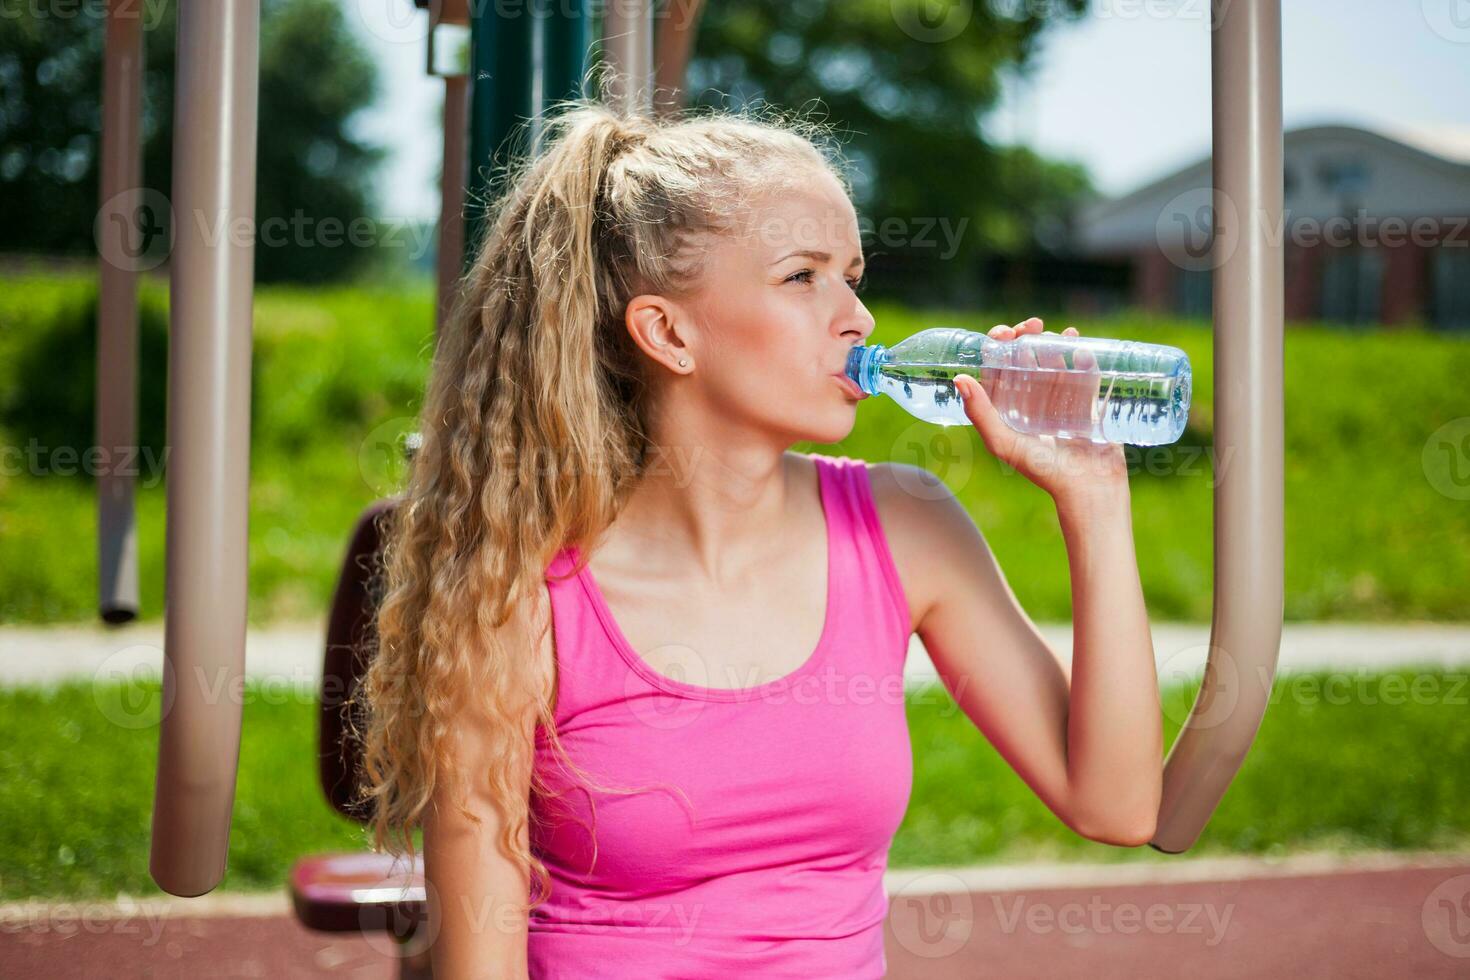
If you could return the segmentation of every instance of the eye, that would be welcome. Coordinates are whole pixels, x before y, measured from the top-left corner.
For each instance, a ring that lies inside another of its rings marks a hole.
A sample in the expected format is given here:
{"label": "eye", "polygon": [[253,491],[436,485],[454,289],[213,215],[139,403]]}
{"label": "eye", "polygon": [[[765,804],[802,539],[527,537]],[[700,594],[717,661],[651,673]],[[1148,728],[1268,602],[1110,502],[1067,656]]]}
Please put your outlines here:
{"label": "eye", "polygon": [[848,283],[855,293],[861,294],[867,286],[867,277],[864,275],[855,280],[848,279]]}
{"label": "eye", "polygon": [[810,276],[814,275],[814,270],[810,269],[803,269],[789,277],[784,281],[789,282],[797,281],[806,282],[810,282]]}

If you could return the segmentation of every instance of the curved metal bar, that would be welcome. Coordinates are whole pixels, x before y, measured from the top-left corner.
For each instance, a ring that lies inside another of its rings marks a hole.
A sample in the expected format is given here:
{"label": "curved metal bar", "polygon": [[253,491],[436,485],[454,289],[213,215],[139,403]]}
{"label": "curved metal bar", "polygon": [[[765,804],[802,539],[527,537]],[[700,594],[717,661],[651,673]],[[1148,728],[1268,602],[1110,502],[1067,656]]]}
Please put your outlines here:
{"label": "curved metal bar", "polygon": [[167,432],[172,450],[168,469],[164,695],[152,830],[150,874],[164,891],[190,897],[210,891],[224,875],[238,763],[242,707],[238,693],[245,663],[251,358],[256,161],[259,0],[220,0],[216,3],[182,4],[179,8],[173,162],[174,242],[172,256]]}
{"label": "curved metal bar", "polygon": [[[137,535],[135,516],[135,481],[131,468],[114,468],[117,462],[131,458],[137,444],[138,270],[121,261],[138,243],[123,240],[121,252],[99,247],[99,286],[97,322],[96,437],[104,459],[96,484],[98,515],[98,614],[108,624],[121,624],[137,618],[139,606]],[[140,135],[144,56],[142,17],[118,0],[110,0],[106,14],[99,197],[102,222],[121,216],[123,221],[98,230],[102,236],[129,235],[142,199]]]}
{"label": "curved metal bar", "polygon": [[1216,6],[1212,35],[1214,233],[1213,249],[1216,491],[1214,612],[1209,655],[1199,695],[1165,762],[1162,804],[1152,848],[1178,854],[1193,845],[1228,788],[1253,741],[1268,703],[1279,651],[1284,598],[1284,485],[1283,328],[1281,36],[1280,0],[1237,0]]}

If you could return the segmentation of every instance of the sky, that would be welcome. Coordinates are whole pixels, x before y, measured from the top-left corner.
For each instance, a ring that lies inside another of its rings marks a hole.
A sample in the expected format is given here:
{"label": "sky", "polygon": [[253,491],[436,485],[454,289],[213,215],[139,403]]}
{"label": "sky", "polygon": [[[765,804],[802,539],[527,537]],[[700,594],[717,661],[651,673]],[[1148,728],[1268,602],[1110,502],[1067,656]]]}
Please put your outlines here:
{"label": "sky", "polygon": [[[1076,24],[1058,23],[1043,37],[1034,66],[1024,80],[1007,78],[1003,102],[983,121],[987,135],[996,142],[1026,144],[1046,156],[1083,162],[1104,194],[1119,195],[1206,156],[1211,148],[1209,0],[1089,0],[1088,12]],[[1409,123],[1470,127],[1470,0],[1282,0],[1284,125],[1288,128],[1330,122],[1362,125]],[[425,75],[425,15],[406,0],[343,0],[350,22],[382,71],[383,92],[378,105],[358,118],[355,132],[391,151],[378,188],[385,218],[434,220],[438,212],[437,175],[441,152],[442,81]]]}

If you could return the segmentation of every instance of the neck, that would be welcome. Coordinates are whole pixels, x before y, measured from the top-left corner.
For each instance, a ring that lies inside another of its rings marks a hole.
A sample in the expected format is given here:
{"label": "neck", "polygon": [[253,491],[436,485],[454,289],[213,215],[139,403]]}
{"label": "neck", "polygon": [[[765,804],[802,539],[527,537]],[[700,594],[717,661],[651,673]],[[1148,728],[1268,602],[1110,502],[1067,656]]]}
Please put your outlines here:
{"label": "neck", "polygon": [[736,425],[714,412],[701,412],[685,406],[658,414],[652,429],[645,471],[631,491],[608,536],[620,552],[643,567],[698,568],[714,583],[728,582],[746,576],[749,570],[770,558],[773,548],[771,530],[785,525],[791,502],[791,475],[787,450],[791,443],[773,441],[768,434],[754,434],[748,425]]}

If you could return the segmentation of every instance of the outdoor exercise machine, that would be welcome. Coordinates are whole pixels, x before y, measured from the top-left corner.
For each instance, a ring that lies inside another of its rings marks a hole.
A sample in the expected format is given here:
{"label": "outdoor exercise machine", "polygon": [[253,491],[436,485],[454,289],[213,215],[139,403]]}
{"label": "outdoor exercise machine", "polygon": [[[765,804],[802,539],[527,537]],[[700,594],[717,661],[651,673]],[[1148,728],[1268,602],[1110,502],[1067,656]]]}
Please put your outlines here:
{"label": "outdoor exercise machine", "polygon": [[[1179,854],[1194,844],[1239,769],[1263,718],[1279,651],[1283,605],[1283,317],[1282,176],[1280,0],[1242,0],[1212,7],[1214,444],[1222,465],[1215,488],[1213,620],[1202,686],[1164,765],[1164,792],[1153,848]],[[155,791],[150,872],[162,890],[185,897],[208,893],[224,874],[239,752],[241,705],[206,697],[239,681],[244,670],[253,240],[207,242],[193,221],[175,220],[171,259],[164,700]],[[445,81],[445,156],[436,317],[441,321],[480,229],[481,207],[465,218],[464,201],[485,199],[486,164],[517,123],[528,119],[535,133],[550,101],[575,91],[592,48],[619,80],[605,95],[642,111],[656,112],[682,86],[699,0],[668,0],[655,21],[653,0],[608,2],[600,19],[585,0],[530,0],[516,17],[467,0],[415,0],[430,20],[428,70]],[[172,213],[222,215],[254,224],[258,0],[179,6]],[[106,30],[100,199],[140,194],[139,122],[143,59],[140,21],[111,0]],[[104,259],[100,264],[97,424],[100,445],[123,446],[136,442],[136,272]],[[105,622],[127,623],[138,611],[132,478],[105,472],[99,480],[99,613]],[[433,45],[439,29],[457,26],[470,30],[469,78],[436,66]],[[358,521],[343,571],[378,548],[371,527],[391,500],[375,503]],[[349,876],[348,887],[311,893],[345,903],[347,922],[376,900]],[[331,653],[353,617],[334,613],[326,667],[351,674]],[[344,772],[323,770],[324,790],[330,795]],[[339,585],[338,602],[357,602],[356,616],[372,612]],[[342,751],[324,740],[323,756]]]}

